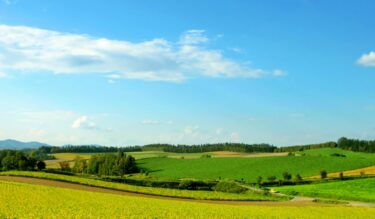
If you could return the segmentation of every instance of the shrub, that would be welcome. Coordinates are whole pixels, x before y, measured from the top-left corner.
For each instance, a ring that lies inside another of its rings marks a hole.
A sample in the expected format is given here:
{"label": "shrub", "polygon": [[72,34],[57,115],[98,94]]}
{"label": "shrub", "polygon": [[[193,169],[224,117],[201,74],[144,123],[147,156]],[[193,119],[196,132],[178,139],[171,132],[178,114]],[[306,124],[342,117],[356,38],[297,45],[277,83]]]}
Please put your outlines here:
{"label": "shrub", "polygon": [[200,157],[203,158],[210,158],[213,157],[209,154],[204,154]]}
{"label": "shrub", "polygon": [[184,189],[191,190],[195,189],[194,186],[194,181],[190,180],[182,180],[179,185],[179,189]]}
{"label": "shrub", "polygon": [[327,177],[327,171],[324,170],[320,171],[321,180],[322,179],[328,178]]}
{"label": "shrub", "polygon": [[275,182],[277,178],[275,177],[277,176],[269,176],[268,179],[269,182]]}
{"label": "shrub", "polygon": [[295,179],[295,180],[297,183],[303,181],[303,179],[301,175],[300,174],[296,174]]}
{"label": "shrub", "polygon": [[286,171],[284,172],[283,173],[283,177],[285,181],[287,181],[291,180],[292,176],[291,174]]}
{"label": "shrub", "polygon": [[241,193],[247,191],[247,189],[233,182],[219,182],[214,188],[215,191],[225,192],[234,193]]}
{"label": "shrub", "polygon": [[262,183],[263,178],[260,176],[258,176],[257,181],[258,185],[261,185]]}
{"label": "shrub", "polygon": [[330,155],[330,156],[335,157],[346,157],[346,155],[337,153],[333,153],[331,154]]}

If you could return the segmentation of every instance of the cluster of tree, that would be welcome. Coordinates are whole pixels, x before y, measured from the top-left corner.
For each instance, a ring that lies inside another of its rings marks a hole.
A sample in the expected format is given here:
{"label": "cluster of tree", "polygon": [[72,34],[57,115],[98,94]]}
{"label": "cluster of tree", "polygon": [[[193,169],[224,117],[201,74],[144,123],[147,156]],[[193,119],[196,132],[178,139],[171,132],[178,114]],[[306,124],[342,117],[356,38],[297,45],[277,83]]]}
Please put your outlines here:
{"label": "cluster of tree", "polygon": [[313,149],[325,148],[330,147],[332,148],[337,147],[337,143],[335,142],[327,142],[325,143],[316,144],[300,145],[290,146],[284,147],[280,147],[275,150],[275,152],[294,152],[306,150]]}
{"label": "cluster of tree", "polygon": [[212,152],[213,151],[223,151],[244,152],[273,152],[276,148],[277,147],[267,144],[251,144],[229,143],[218,143],[217,144],[213,144],[191,145],[164,145],[163,149],[165,152],[186,153]]}
{"label": "cluster of tree", "polygon": [[4,150],[0,151],[0,169],[4,171],[13,170],[35,170],[36,168],[40,170],[45,169],[46,165],[44,161],[40,160],[21,151],[11,150]]}
{"label": "cluster of tree", "polygon": [[[112,154],[103,154],[93,155],[88,161],[79,157],[75,159],[74,165],[71,171],[77,173],[84,173],[111,176],[113,175],[122,176],[125,174],[136,173],[140,171],[136,164],[135,159],[130,155],[126,155],[124,152],[120,151],[116,155]],[[71,168],[65,163],[60,163],[61,169],[66,171]]]}
{"label": "cluster of tree", "polygon": [[350,139],[343,137],[339,139],[337,143],[338,147],[343,149],[358,152],[364,152],[375,153],[375,140],[369,141],[371,140],[364,140]]}
{"label": "cluster of tree", "polygon": [[85,145],[81,146],[64,146],[60,147],[54,146],[43,146],[38,149],[40,151],[46,153],[106,153],[122,151],[123,152],[127,152],[142,151],[142,147],[138,146],[122,147],[108,147],[100,146]]}

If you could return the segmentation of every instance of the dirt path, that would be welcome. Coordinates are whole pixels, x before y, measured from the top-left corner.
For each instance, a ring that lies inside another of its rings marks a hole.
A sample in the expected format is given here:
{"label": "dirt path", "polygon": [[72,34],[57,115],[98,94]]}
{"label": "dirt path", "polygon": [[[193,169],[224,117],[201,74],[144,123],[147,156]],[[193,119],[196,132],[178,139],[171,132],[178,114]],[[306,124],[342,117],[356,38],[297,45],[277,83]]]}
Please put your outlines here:
{"label": "dirt path", "polygon": [[293,201],[282,201],[278,202],[274,201],[231,201],[209,200],[198,200],[185,198],[171,197],[166,197],[160,196],[135,193],[115,190],[103,188],[89,186],[65,182],[51,180],[26,177],[6,176],[0,176],[0,180],[25,183],[41,185],[72,189],[79,190],[95,192],[106,193],[120,195],[133,196],[149,198],[169,200],[184,201],[194,202],[215,204],[234,205],[248,205],[271,206],[311,206],[322,205],[313,202],[309,200]]}

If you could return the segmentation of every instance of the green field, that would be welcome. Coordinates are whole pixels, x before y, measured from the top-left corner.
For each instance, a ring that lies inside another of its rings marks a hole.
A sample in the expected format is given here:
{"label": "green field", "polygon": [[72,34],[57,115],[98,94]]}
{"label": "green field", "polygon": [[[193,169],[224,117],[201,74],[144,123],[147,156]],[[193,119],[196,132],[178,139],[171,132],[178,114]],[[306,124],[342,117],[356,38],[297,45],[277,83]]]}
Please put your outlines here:
{"label": "green field", "polygon": [[324,183],[315,184],[307,185],[289,186],[279,187],[275,188],[275,190],[285,193],[289,194],[305,196],[316,197],[321,197],[333,199],[351,200],[355,200],[375,203],[375,178],[368,178],[366,179],[359,179],[355,180],[339,181]]}
{"label": "green field", "polygon": [[211,191],[202,191],[182,190],[163,188],[159,188],[138,186],[120,183],[109,182],[86,178],[47,173],[41,172],[15,171],[9,171],[7,172],[0,172],[0,175],[18,176],[22,176],[55,180],[75,183],[85,185],[114,189],[118,190],[138,193],[173,197],[177,197],[195,199],[218,200],[236,200],[269,201],[276,201],[287,200],[287,198],[283,197],[267,195],[255,192],[239,193],[230,193]]}
{"label": "green field", "polygon": [[338,206],[326,207],[305,207],[283,206],[279,207],[259,206],[237,206],[197,203],[167,200],[159,200],[148,198],[124,196],[83,191],[74,190],[44,186],[0,181],[0,218],[109,218],[107,217],[115,218],[313,218],[371,218],[375,213],[375,208],[347,207]]}
{"label": "green field", "polygon": [[[323,149],[317,149],[303,152],[306,156],[286,156],[264,157],[240,158],[218,158],[196,159],[182,159],[160,158],[150,158],[138,160],[138,165],[143,168],[149,171],[151,175],[166,178],[184,178],[207,179],[235,179],[239,180],[243,179],[247,181],[255,182],[258,176],[262,176],[265,181],[268,176],[274,176],[281,178],[283,172],[286,171],[293,174],[300,174],[304,177],[319,175],[320,170],[325,170],[329,172],[334,172],[355,169],[375,165],[375,154],[358,153],[345,151],[335,148],[325,148]],[[334,157],[329,155],[333,153],[345,154],[347,157]]]}

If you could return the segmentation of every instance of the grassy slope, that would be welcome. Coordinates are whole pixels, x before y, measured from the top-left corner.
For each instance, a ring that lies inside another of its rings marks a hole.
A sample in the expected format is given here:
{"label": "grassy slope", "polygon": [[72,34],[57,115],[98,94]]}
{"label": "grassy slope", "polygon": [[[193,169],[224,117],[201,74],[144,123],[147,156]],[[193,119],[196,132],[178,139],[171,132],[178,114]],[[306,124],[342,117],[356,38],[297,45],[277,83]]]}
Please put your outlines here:
{"label": "grassy slope", "polygon": [[113,189],[138,193],[164,196],[196,199],[219,200],[247,200],[272,201],[285,200],[288,198],[261,194],[253,192],[250,192],[242,194],[229,193],[210,191],[196,191],[182,190],[162,188],[158,188],[138,186],[131,185],[119,183],[107,182],[93,179],[83,178],[75,176],[70,176],[55,174],[40,172],[16,171],[10,171],[6,172],[0,172],[0,175],[21,176],[49,179],[62,181],[76,183],[80,184]]}
{"label": "grassy slope", "polygon": [[4,182],[0,181],[0,218],[40,218],[44,217],[61,218],[168,218],[313,218],[371,218],[375,213],[375,209],[371,208],[349,207],[286,207],[250,206],[227,206],[211,204],[185,202],[166,200],[157,200],[138,197],[132,197],[81,191],[43,186],[18,183]]}
{"label": "grassy slope", "polygon": [[[217,179],[220,177],[223,179],[236,179],[240,180],[242,178],[247,181],[256,181],[257,177],[262,175],[263,179],[273,175],[281,178],[283,172],[287,171],[293,174],[299,173],[304,177],[318,175],[321,170],[325,170],[329,172],[333,172],[354,169],[374,165],[375,163],[375,154],[356,153],[333,148],[323,148],[304,152],[307,156],[293,156],[271,157],[247,158],[219,158],[197,159],[181,159],[159,158],[151,158],[138,160],[139,166],[148,170],[152,175],[167,178],[186,178],[209,179]],[[333,157],[329,155],[333,153],[347,154],[347,157]]]}
{"label": "grassy slope", "polygon": [[370,178],[366,179],[351,180],[343,181],[339,181],[327,183],[323,183],[307,185],[291,186],[287,186],[275,188],[278,191],[290,194],[315,197],[322,197],[334,199],[355,200],[375,203],[375,178]]}

